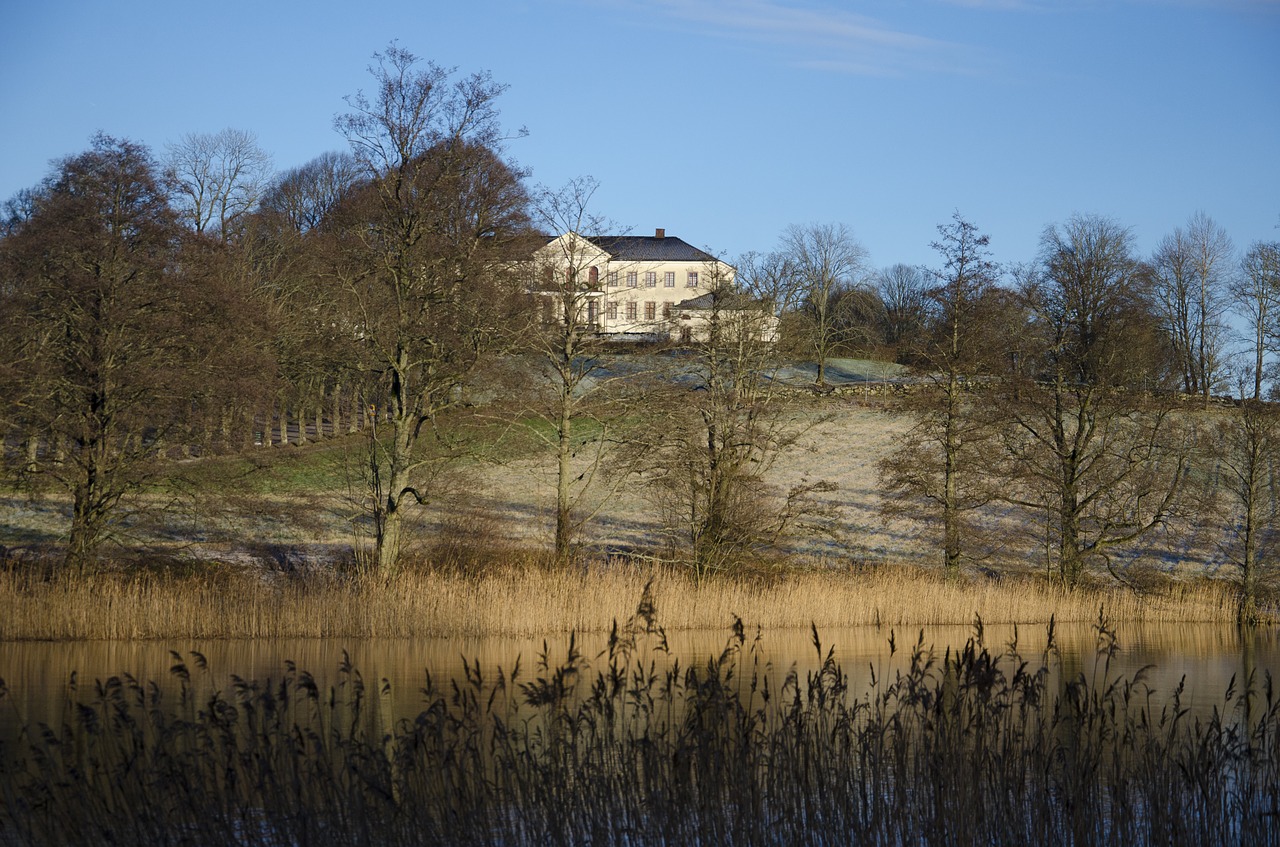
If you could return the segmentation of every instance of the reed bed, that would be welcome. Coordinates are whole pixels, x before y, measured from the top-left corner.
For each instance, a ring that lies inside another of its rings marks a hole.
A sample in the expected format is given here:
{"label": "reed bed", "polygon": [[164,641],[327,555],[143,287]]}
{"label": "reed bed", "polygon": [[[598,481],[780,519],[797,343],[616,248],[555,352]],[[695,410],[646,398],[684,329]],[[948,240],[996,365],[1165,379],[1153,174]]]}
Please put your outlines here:
{"label": "reed bed", "polygon": [[1268,679],[1234,682],[1210,716],[1191,720],[1175,692],[1156,700],[1141,674],[1113,675],[1114,633],[1100,620],[1097,659],[1091,671],[1071,676],[1059,666],[1052,646],[1028,660],[1012,644],[995,653],[985,645],[980,622],[964,649],[939,656],[918,642],[894,674],[882,673],[866,692],[855,692],[813,629],[819,668],[770,687],[756,641],[739,622],[730,630],[723,653],[694,668],[655,661],[666,643],[647,594],[637,613],[595,660],[579,655],[571,638],[565,662],[504,669],[468,667],[462,680],[425,680],[422,709],[414,718],[391,721],[384,701],[391,695],[347,666],[328,692],[295,667],[277,684],[237,679],[230,691],[196,696],[203,659],[175,656],[180,693],[168,699],[143,681],[116,677],[72,693],[61,725],[29,727],[0,761],[0,844],[89,843],[295,845],[324,844],[679,845],[1165,844],[1244,845],[1280,844],[1280,705]]}
{"label": "reed bed", "polygon": [[521,564],[489,568],[479,575],[452,571],[410,570],[391,577],[336,571],[268,579],[251,571],[179,576],[151,572],[48,576],[14,569],[0,572],[0,639],[15,640],[313,637],[534,636],[571,632],[607,632],[613,621],[623,619],[647,583],[663,610],[667,629],[718,629],[738,616],[768,628],[801,627],[965,625],[977,616],[990,623],[1090,622],[1102,607],[1117,623],[1234,622],[1235,602],[1230,586],[1219,582],[1167,583],[1141,594],[1125,588],[1080,588],[1068,592],[1047,581],[1028,577],[945,579],[917,568],[783,570],[744,577],[718,577],[696,581],[670,567],[599,562],[585,568],[557,569]]}

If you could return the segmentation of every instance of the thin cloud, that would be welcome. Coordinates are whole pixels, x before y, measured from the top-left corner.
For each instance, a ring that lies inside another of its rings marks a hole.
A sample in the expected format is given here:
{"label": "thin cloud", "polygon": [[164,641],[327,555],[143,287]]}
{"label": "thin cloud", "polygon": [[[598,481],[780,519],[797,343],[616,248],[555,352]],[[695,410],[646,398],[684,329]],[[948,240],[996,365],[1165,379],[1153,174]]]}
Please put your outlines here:
{"label": "thin cloud", "polygon": [[961,73],[973,72],[979,66],[975,52],[966,46],[897,29],[877,19],[811,3],[789,3],[778,0],[652,0],[641,5],[624,0],[620,5],[642,10],[649,19],[656,15],[690,26],[708,35],[769,45],[784,51],[783,59],[797,66],[864,75],[898,75],[921,71]]}

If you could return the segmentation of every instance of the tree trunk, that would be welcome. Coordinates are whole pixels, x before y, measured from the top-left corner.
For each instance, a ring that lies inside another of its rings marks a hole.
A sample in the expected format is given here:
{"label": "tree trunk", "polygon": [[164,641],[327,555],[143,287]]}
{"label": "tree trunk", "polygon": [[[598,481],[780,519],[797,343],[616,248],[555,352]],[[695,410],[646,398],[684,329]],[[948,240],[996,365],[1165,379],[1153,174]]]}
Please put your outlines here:
{"label": "tree trunk", "polygon": [[229,404],[224,404],[220,411],[218,436],[221,446],[223,452],[231,452],[232,448],[232,433],[233,429],[232,425],[233,407]]}
{"label": "tree trunk", "polygon": [[1265,346],[1265,329],[1268,317],[1264,308],[1258,322],[1255,341],[1255,364],[1253,398],[1256,401],[1260,400],[1263,378]]}
{"label": "tree trunk", "polygon": [[95,555],[97,533],[92,526],[84,505],[81,491],[76,491],[71,529],[64,564],[69,569],[83,573],[95,559]]}
{"label": "tree trunk", "polygon": [[1246,520],[1241,582],[1237,614],[1238,623],[1247,626],[1257,625],[1260,618],[1257,604],[1256,577],[1256,531],[1254,507],[1246,508]]}
{"label": "tree trunk", "polygon": [[381,515],[376,521],[378,527],[376,555],[379,572],[385,575],[393,574],[398,568],[403,542],[403,506],[406,494],[410,487],[410,478],[407,470],[409,451],[409,436],[406,428],[394,417],[392,421],[391,445],[388,458],[387,483],[381,499]]}
{"label": "tree trunk", "polygon": [[66,566],[82,572],[94,562],[99,541],[103,532],[106,513],[104,505],[109,499],[103,487],[105,482],[100,472],[106,457],[105,437],[97,436],[78,446],[76,468],[80,476],[75,485],[73,493],[73,514],[65,560]]}
{"label": "tree trunk", "polygon": [[[408,351],[402,347],[397,352],[395,363],[391,370],[391,386],[386,417],[391,429],[388,439],[386,485],[381,494],[381,517],[376,521],[378,528],[376,555],[379,572],[389,575],[397,569],[403,543],[403,503],[412,492],[410,470],[412,461],[416,424],[416,414],[408,384],[410,363]],[[378,445],[376,420],[383,416],[379,410],[371,436],[374,462],[382,448]]]}
{"label": "tree trunk", "polygon": [[960,444],[957,431],[957,400],[958,380],[953,373],[948,380],[944,432],[944,502],[943,507],[945,572],[953,577],[959,574],[961,553],[961,532],[959,522],[960,507],[958,485]]}
{"label": "tree trunk", "polygon": [[1201,285],[1199,319],[1199,366],[1204,404],[1206,410],[1210,407],[1211,393],[1211,372],[1208,345],[1208,337],[1209,321],[1208,317],[1209,305],[1208,278],[1202,273],[1201,278]]}
{"label": "tree trunk", "polygon": [[389,501],[380,520],[376,540],[376,561],[379,574],[392,575],[398,567],[401,546],[402,516],[398,505]]}
{"label": "tree trunk", "polygon": [[1060,512],[1061,527],[1060,533],[1059,563],[1061,579],[1067,587],[1076,587],[1083,573],[1084,565],[1079,535],[1079,517],[1074,495],[1065,492]]}
{"label": "tree trunk", "polygon": [[572,464],[572,399],[567,392],[562,392],[559,412],[557,450],[557,485],[556,508],[555,551],[556,560],[561,564],[567,564],[570,559],[572,540],[571,500]]}
{"label": "tree trunk", "polygon": [[1247,498],[1243,511],[1241,578],[1238,600],[1237,623],[1246,626],[1256,625],[1260,618],[1257,605],[1257,560],[1258,534],[1262,517],[1260,513],[1265,495],[1261,452],[1257,438],[1249,438],[1246,447],[1247,453],[1244,464],[1246,478],[1243,490]]}
{"label": "tree trunk", "polygon": [[305,401],[300,401],[295,412],[295,417],[298,435],[295,443],[299,446],[304,445],[308,443],[307,425],[307,419],[309,410],[306,405]]}

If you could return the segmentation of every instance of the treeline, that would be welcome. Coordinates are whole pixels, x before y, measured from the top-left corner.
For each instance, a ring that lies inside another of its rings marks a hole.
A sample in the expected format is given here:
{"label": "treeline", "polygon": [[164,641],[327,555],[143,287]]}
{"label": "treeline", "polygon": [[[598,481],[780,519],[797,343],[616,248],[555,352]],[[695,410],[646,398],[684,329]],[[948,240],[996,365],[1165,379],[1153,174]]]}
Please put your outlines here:
{"label": "treeline", "polygon": [[504,156],[495,103],[503,88],[481,73],[461,79],[394,46],[376,58],[374,100],[355,94],[335,124],[350,148],[277,175],[250,135],[234,131],[185,137],[159,160],[142,145],[99,134],[86,152],[57,161],[44,182],[8,201],[0,246],[0,353],[6,464],[21,482],[60,488],[74,501],[66,559],[74,567],[87,564],[123,513],[122,501],[157,478],[171,459],[346,432],[379,417],[386,425],[369,498],[379,550],[398,550],[399,510],[407,499],[426,499],[409,477],[421,469],[420,441],[435,440],[437,453],[448,449],[434,424],[461,402],[478,365],[520,336],[524,320],[509,259],[530,233],[530,199],[521,169]]}
{"label": "treeline", "polygon": [[[743,260],[740,279],[759,296],[783,305],[784,344],[818,363],[816,389],[824,390],[824,358],[839,352],[875,350],[913,366],[917,383],[904,402],[916,423],[898,448],[880,464],[880,482],[888,516],[904,516],[937,526],[943,565],[950,573],[1022,549],[1069,587],[1093,573],[1127,579],[1116,558],[1140,542],[1163,550],[1171,562],[1189,555],[1207,567],[1226,565],[1240,576],[1242,619],[1256,619],[1259,593],[1278,554],[1280,419],[1263,391],[1274,375],[1267,372],[1280,330],[1274,306],[1280,293],[1280,243],[1260,243],[1237,255],[1226,232],[1200,213],[1161,242],[1154,256],[1139,257],[1130,230],[1106,216],[1078,215],[1045,229],[1035,262],[1003,268],[992,258],[989,237],[958,213],[938,230],[936,267],[866,271],[865,251],[844,226],[790,227],[775,252]],[[1242,399],[1224,411],[1210,401],[1227,391]],[[1233,338],[1232,321],[1248,330]]]}
{"label": "treeline", "polygon": [[[65,560],[78,568],[91,563],[129,500],[179,460],[369,428],[362,499],[376,568],[392,571],[405,548],[405,511],[444,496],[443,469],[472,449],[457,424],[483,406],[489,418],[524,422],[557,450],[555,555],[573,557],[589,520],[628,482],[641,480],[668,527],[664,543],[700,575],[727,568],[789,533],[829,526],[822,480],[782,493],[764,484],[769,463],[805,433],[763,377],[789,356],[817,362],[817,389],[824,390],[831,356],[876,354],[913,365],[927,388],[912,399],[919,424],[882,471],[892,507],[939,523],[947,568],[981,558],[989,545],[976,528],[994,507],[1030,510],[1052,530],[1057,574],[1069,585],[1109,563],[1108,554],[1191,510],[1212,508],[1240,524],[1240,566],[1253,575],[1272,552],[1277,427],[1265,402],[1280,286],[1280,245],[1254,244],[1238,256],[1225,233],[1203,214],[1168,236],[1153,257],[1137,257],[1130,231],[1106,217],[1080,216],[1047,228],[1035,263],[1002,269],[990,257],[988,237],[959,215],[939,228],[937,268],[869,268],[866,251],[843,225],[791,226],[774,251],[738,258],[736,279],[714,264],[703,275],[711,301],[697,342],[656,370],[611,373],[590,319],[589,256],[556,256],[557,273],[543,275],[527,263],[548,232],[609,233],[590,207],[594,182],[578,179],[559,191],[529,189],[526,173],[506,152],[496,104],[504,88],[483,73],[460,77],[393,45],[375,57],[371,95],[355,94],[334,124],[349,148],[278,174],[249,133],[186,136],[159,158],[131,141],[99,135],[87,151],[56,162],[45,181],[7,202],[0,240],[0,380],[5,466],[22,485],[57,487],[74,503]],[[1233,390],[1254,399],[1228,415],[1198,416],[1180,397]],[[1244,355],[1232,356],[1231,314],[1248,329]],[[530,276],[557,282],[528,292]]]}
{"label": "treeline", "polygon": [[[1222,389],[1228,376],[1223,286],[1249,279],[1263,317],[1280,284],[1277,244],[1254,245],[1242,266],[1233,265],[1226,236],[1202,215],[1164,242],[1153,261],[1138,259],[1129,230],[1104,216],[1079,215],[1045,230],[1036,263],[1015,269],[1006,282],[990,256],[987,237],[958,214],[934,242],[942,263],[924,297],[926,318],[910,349],[927,387],[911,397],[918,424],[880,468],[890,512],[919,515],[940,525],[946,568],[986,556],[999,539],[983,531],[997,512],[1040,530],[1046,564],[1069,587],[1093,571],[1125,579],[1115,566],[1115,555],[1134,543],[1163,533],[1168,559],[1180,559],[1195,533],[1215,540],[1190,554],[1206,565],[1233,565],[1240,575],[1240,617],[1257,619],[1259,590],[1277,554],[1280,456],[1280,415],[1261,399],[1260,379],[1240,384],[1241,400],[1226,411],[1211,410],[1211,393]],[[1275,328],[1259,331],[1255,363],[1261,366]]]}
{"label": "treeline", "polygon": [[[1133,266],[1126,282],[1136,308],[1145,312],[1155,334],[1145,342],[1159,346],[1161,377],[1172,388],[1207,398],[1215,394],[1266,399],[1277,379],[1274,357],[1280,346],[1280,319],[1276,312],[1276,276],[1280,263],[1280,241],[1258,242],[1238,250],[1227,232],[1202,212],[1161,240],[1152,256],[1138,256],[1131,233],[1121,225],[1123,238],[1116,246]],[[792,350],[819,360],[819,384],[823,383],[822,360],[833,352],[893,360],[902,364],[929,367],[928,336],[938,322],[947,321],[939,294],[951,278],[949,247],[944,241],[932,243],[944,267],[923,267],[901,264],[875,269],[869,265],[868,252],[847,227],[835,223],[788,227],[774,252],[745,254],[739,261],[740,278],[755,294],[780,305]],[[985,255],[990,321],[1003,308],[997,301],[1015,299],[1044,268],[1046,250],[1043,241],[1039,258],[1027,264],[999,266]]]}

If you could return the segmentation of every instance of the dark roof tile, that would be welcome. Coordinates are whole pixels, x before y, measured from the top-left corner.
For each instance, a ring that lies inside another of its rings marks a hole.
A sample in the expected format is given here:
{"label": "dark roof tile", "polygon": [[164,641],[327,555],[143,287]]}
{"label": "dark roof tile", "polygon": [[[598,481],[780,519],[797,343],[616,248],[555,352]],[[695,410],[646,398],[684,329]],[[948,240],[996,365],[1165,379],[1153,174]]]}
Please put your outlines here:
{"label": "dark roof tile", "polygon": [[715,257],[690,245],[679,238],[671,236],[660,237],[619,235],[589,237],[589,241],[608,253],[615,259],[623,261],[684,261],[705,262],[714,261]]}

